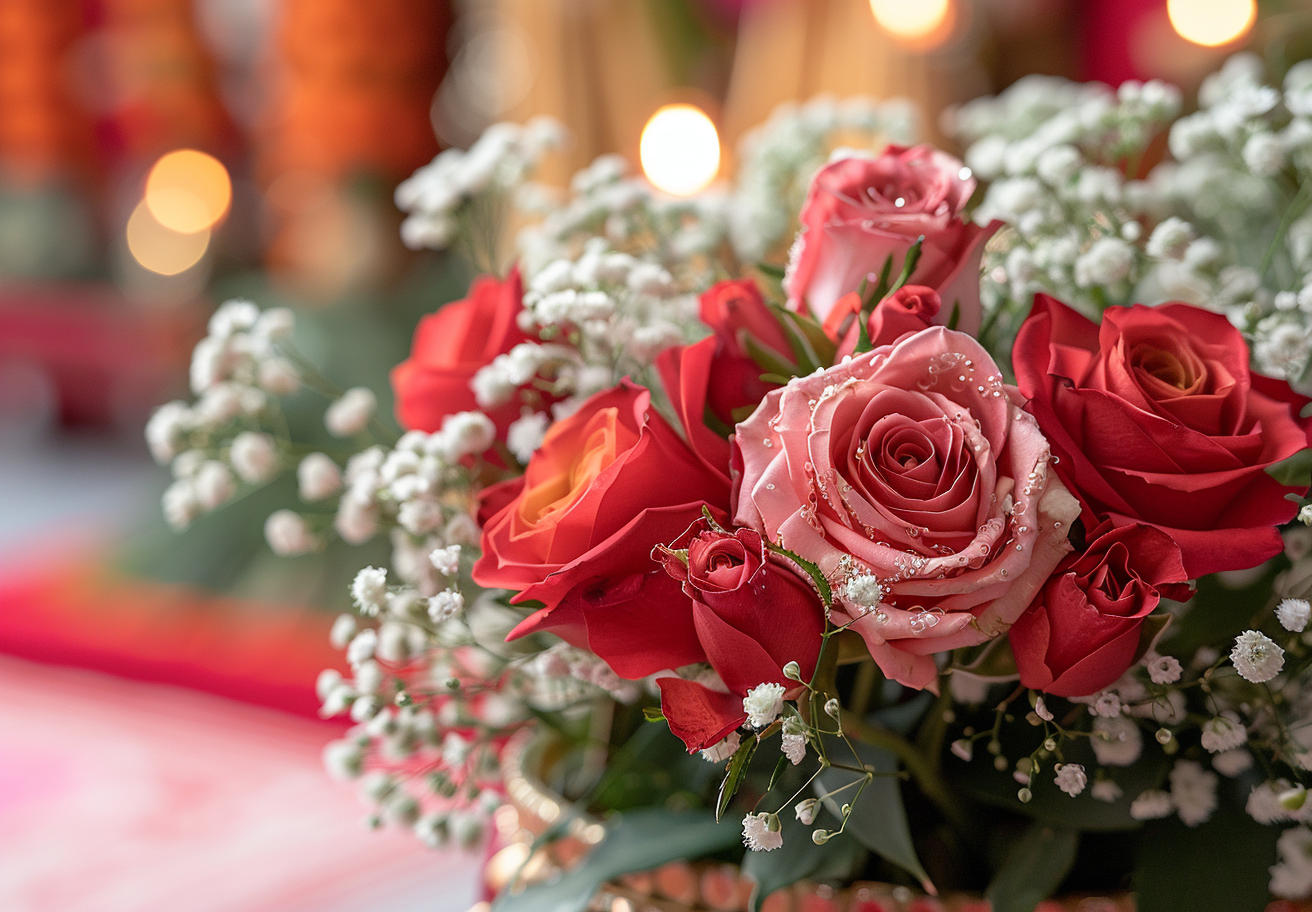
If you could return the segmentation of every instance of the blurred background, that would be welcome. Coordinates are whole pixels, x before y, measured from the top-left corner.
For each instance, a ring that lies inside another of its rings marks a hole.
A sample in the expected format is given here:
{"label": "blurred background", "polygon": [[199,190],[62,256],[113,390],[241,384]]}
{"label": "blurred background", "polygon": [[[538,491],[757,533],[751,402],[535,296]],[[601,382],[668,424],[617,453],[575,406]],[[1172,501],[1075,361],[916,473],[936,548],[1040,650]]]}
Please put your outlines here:
{"label": "blurred background", "polygon": [[[428,853],[404,833],[367,831],[352,794],[323,775],[318,752],[343,726],[317,719],[314,676],[339,661],[326,636],[353,569],[372,559],[333,551],[291,560],[274,558],[260,535],[265,515],[294,501],[294,483],[282,479],[174,535],[158,516],[167,473],[151,464],[140,431],[153,406],[185,393],[188,357],[216,303],[234,296],[298,311],[298,345],[339,384],[387,391],[386,370],[404,357],[418,317],[463,294],[472,273],[455,257],[403,248],[392,190],[443,147],[466,147],[491,123],[549,113],[567,126],[573,140],[545,164],[544,179],[559,185],[601,153],[623,153],[667,192],[691,192],[733,174],[737,142],[781,103],[822,95],[909,99],[921,110],[921,136],[952,149],[940,119],[953,103],[998,91],[1030,72],[1109,82],[1164,77],[1190,93],[1227,55],[1247,46],[1284,61],[1312,56],[1312,5],[1305,0],[352,0],[0,0],[0,908],[8,910],[465,910],[475,898],[476,863],[455,853]],[[653,116],[675,102],[705,113],[695,174],[669,173],[668,159],[689,143],[688,127]],[[320,413],[288,416],[311,435]]]}

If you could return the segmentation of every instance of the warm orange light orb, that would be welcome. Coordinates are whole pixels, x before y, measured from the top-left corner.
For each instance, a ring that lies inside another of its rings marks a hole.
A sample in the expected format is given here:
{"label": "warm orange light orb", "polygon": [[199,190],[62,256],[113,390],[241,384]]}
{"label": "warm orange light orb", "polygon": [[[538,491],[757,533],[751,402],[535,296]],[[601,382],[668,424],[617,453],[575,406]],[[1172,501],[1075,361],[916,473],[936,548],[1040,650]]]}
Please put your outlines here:
{"label": "warm orange light orb", "polygon": [[126,225],[126,239],[128,248],[134,259],[147,270],[166,276],[176,275],[185,271],[200,261],[207,251],[210,240],[210,231],[206,229],[190,232],[179,232],[158,221],[146,201],[142,201],[134,210]]}
{"label": "warm orange light orb", "polygon": [[226,168],[214,157],[196,150],[182,149],[164,155],[153,166],[146,181],[145,200],[151,214],[160,225],[177,232],[188,234],[207,230],[225,215],[231,202],[231,182]]}
{"label": "warm orange light orb", "polygon": [[1172,26],[1178,34],[1189,41],[1202,46],[1213,47],[1223,45],[1239,39],[1251,29],[1256,19],[1257,7],[1255,0],[1168,0],[1167,11]]}
{"label": "warm orange light orb", "polygon": [[714,180],[719,171],[721,152],[718,134],[710,118],[698,107],[688,104],[670,104],[660,108],[651,117],[642,132],[639,151],[641,166],[648,180],[659,189],[677,196],[690,196],[705,188]]}
{"label": "warm orange light orb", "polygon": [[895,38],[914,44],[936,43],[934,39],[941,38],[949,23],[952,12],[951,0],[870,0],[870,5],[877,24]]}

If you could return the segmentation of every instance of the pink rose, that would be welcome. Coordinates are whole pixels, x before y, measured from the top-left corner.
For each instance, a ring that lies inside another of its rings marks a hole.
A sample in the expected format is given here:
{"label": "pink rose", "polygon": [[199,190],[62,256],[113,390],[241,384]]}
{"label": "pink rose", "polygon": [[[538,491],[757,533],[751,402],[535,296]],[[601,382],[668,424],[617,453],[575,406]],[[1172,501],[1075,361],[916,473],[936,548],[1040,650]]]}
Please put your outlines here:
{"label": "pink rose", "polygon": [[850,620],[887,676],[915,688],[931,687],[938,673],[931,654],[983,642],[1007,631],[1070,548],[1066,534],[1080,507],[1050,470],[1049,444],[987,352],[969,335],[934,326],[772,391],[754,414],[738,426],[735,441],[742,472],[735,489],[735,523],[760,530],[771,540],[819,566],[835,589],[835,621]]}
{"label": "pink rose", "polygon": [[901,270],[906,251],[923,235],[922,255],[909,281],[937,290],[944,304],[936,320],[945,326],[958,313],[956,328],[974,334],[982,324],[979,296],[980,262],[984,244],[1000,225],[999,221],[984,227],[962,220],[961,213],[976,186],[959,159],[925,145],[909,148],[891,146],[877,159],[850,158],[834,162],[816,174],[801,214],[802,230],[793,248],[786,283],[791,309],[810,313],[822,322],[842,295],[859,290],[863,278],[880,272],[892,256],[892,277]]}

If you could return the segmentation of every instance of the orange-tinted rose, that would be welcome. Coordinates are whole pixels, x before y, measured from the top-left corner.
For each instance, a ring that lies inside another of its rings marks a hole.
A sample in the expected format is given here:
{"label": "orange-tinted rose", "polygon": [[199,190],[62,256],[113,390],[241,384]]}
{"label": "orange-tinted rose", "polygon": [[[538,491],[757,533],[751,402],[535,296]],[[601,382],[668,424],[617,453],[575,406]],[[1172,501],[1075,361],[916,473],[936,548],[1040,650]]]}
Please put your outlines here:
{"label": "orange-tinted rose", "polygon": [[546,606],[520,625],[511,637],[547,629],[599,655],[621,676],[634,678],[705,659],[694,628],[690,600],[650,556],[654,546],[675,540],[710,504],[722,517],[729,500],[729,477],[696,457],[676,431],[650,408],[650,391],[627,383],[590,398],[576,413],[552,426],[522,477],[488,489],[484,498],[483,553],[472,573],[479,586],[516,591],[515,601],[537,601]]}

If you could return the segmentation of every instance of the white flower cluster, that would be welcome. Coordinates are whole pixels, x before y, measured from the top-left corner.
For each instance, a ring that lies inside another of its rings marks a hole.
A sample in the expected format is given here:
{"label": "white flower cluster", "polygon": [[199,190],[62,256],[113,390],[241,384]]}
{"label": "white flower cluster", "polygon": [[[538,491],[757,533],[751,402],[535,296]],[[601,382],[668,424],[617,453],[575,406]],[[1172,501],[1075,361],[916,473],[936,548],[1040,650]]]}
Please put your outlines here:
{"label": "white flower cluster", "polygon": [[776,108],[765,123],[746,134],[739,144],[739,165],[730,214],[730,237],[737,256],[747,262],[758,262],[784,245],[796,234],[796,222],[812,177],[832,156],[876,155],[887,143],[912,144],[918,133],[916,109],[909,101],[898,99],[882,101],[860,96],[839,100],[821,95],[802,104],[786,103]]}
{"label": "white flower cluster", "polygon": [[443,151],[398,186],[394,196],[397,206],[408,214],[401,228],[402,239],[408,247],[443,249],[470,231],[498,230],[508,196],[526,180],[546,152],[561,145],[565,138],[563,127],[552,118],[540,117],[523,126],[501,122],[488,128],[469,150],[449,149]]}
{"label": "white flower cluster", "polygon": [[1185,241],[1149,253],[1160,258],[1145,289],[1158,298],[1177,298],[1226,313],[1233,323],[1251,335],[1254,364],[1262,372],[1306,385],[1312,338],[1312,219],[1300,193],[1312,180],[1312,62],[1298,63],[1287,72],[1283,90],[1264,84],[1261,60],[1243,53],[1228,60],[1223,69],[1206,80],[1199,94],[1200,111],[1176,121],[1169,136],[1173,160],[1157,167],[1143,186],[1142,196],[1152,215],[1174,225],[1170,231]]}
{"label": "white flower cluster", "polygon": [[[525,294],[520,327],[543,341],[522,343],[478,372],[471,383],[481,408],[494,408],[510,402],[516,390],[532,381],[564,401],[555,408],[559,418],[594,393],[612,386],[623,376],[642,377],[662,350],[692,340],[687,333],[697,331],[697,297],[682,291],[669,271],[663,265],[612,249],[606,241],[596,237],[587,243],[578,258],[553,260],[530,278]],[[516,448],[531,453],[545,428],[540,417],[518,429]]]}
{"label": "white flower cluster", "polygon": [[192,392],[199,398],[193,403],[172,401],[158,408],[144,428],[150,452],[161,465],[171,465],[175,480],[162,497],[165,517],[174,528],[183,529],[204,512],[217,508],[237,494],[240,481],[255,486],[271,479],[284,461],[279,442],[261,430],[262,422],[278,409],[274,397],[289,395],[300,389],[301,375],[279,347],[294,331],[292,312],[282,308],[263,311],[248,301],[232,300],[222,304],[210,319],[207,336],[198,343],[192,357],[190,376]]}
{"label": "white flower cluster", "polygon": [[711,192],[684,199],[661,196],[646,181],[631,174],[628,162],[618,155],[604,155],[573,177],[569,199],[544,208],[542,221],[523,230],[517,240],[525,276],[532,276],[556,260],[578,258],[586,244],[603,238],[609,249],[629,254],[665,268],[684,290],[701,290],[714,279],[710,258],[728,234],[725,200]]}
{"label": "white flower cluster", "polygon": [[983,293],[986,309],[1006,308],[1011,319],[1003,322],[1003,333],[1010,335],[1009,323],[1026,311],[1034,291],[1044,290],[1095,315],[1108,304],[1129,303],[1147,261],[1139,245],[1143,228],[1137,218],[1139,206],[1120,167],[1124,161],[1139,162],[1152,139],[1180,112],[1180,92],[1163,82],[1126,82],[1116,92],[1099,84],[1077,84],[1053,77],[1030,75],[998,96],[969,102],[952,113],[951,128],[970,145],[964,159],[977,176],[991,182],[975,215],[976,220],[1003,219],[1011,226],[985,251]]}

